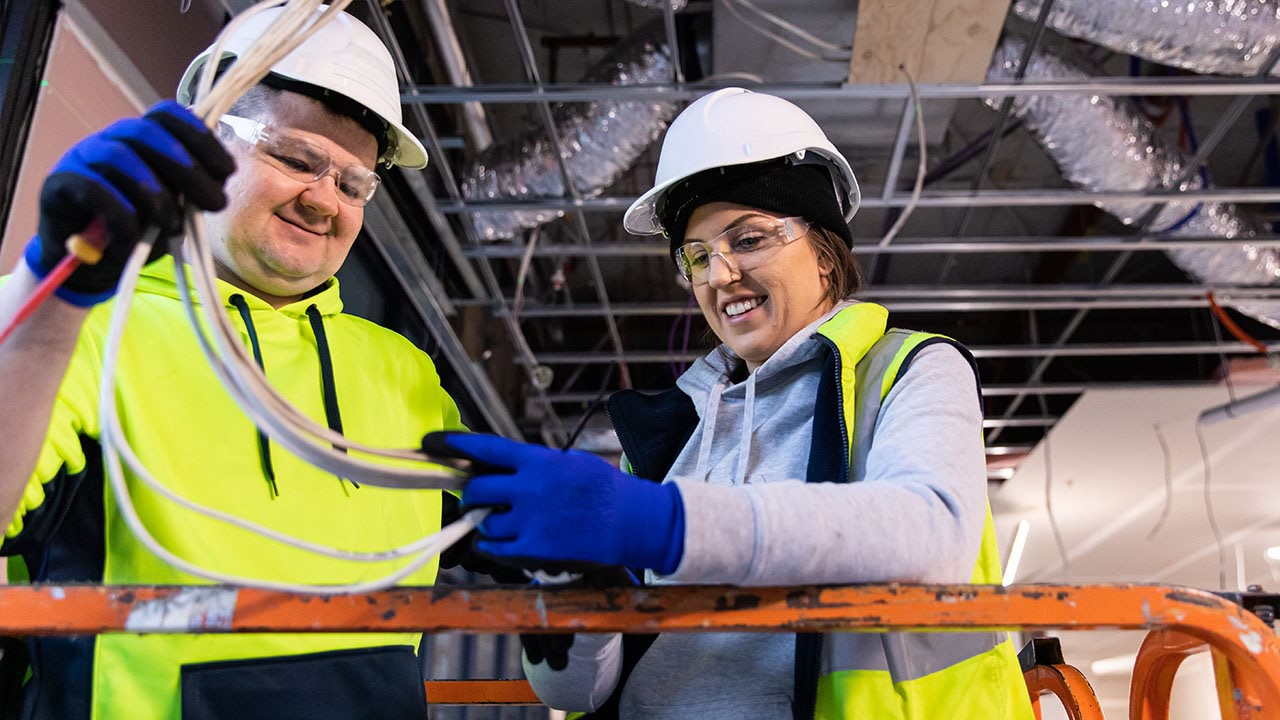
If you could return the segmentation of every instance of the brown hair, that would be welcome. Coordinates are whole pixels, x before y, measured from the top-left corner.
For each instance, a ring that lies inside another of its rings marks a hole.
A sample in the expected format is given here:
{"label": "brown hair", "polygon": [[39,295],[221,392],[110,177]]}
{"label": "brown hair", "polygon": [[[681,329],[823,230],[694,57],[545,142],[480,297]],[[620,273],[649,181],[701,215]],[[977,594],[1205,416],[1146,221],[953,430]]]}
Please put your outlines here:
{"label": "brown hair", "polygon": [[858,261],[843,239],[829,229],[816,225],[812,225],[809,234],[810,241],[818,257],[820,263],[832,269],[827,278],[827,285],[824,299],[834,304],[849,298],[856,294],[861,288],[862,280],[861,270]]}

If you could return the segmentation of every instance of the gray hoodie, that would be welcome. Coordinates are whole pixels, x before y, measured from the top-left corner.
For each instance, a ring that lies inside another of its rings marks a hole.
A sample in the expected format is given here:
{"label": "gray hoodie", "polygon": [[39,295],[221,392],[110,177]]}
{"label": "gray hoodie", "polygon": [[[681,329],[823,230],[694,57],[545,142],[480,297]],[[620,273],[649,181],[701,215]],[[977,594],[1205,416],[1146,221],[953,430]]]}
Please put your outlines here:
{"label": "gray hoodie", "polygon": [[[740,384],[728,380],[736,358],[723,346],[700,360],[676,382],[699,409],[700,422],[665,479],[678,484],[686,512],[685,551],[674,574],[648,577],[651,583],[770,585],[896,581],[917,582],[968,582],[977,557],[986,512],[985,459],[981,444],[981,413],[971,366],[951,345],[925,347],[884,401],[862,482],[805,484],[814,405],[823,351],[814,333],[820,324],[851,303],[844,303],[794,336]],[[621,718],[685,717],[694,710],[701,720],[790,718],[794,663],[794,634],[668,633],[660,636],[634,670],[621,699]],[[563,672],[525,662],[525,671],[539,696],[551,707],[569,710],[593,710],[610,697],[622,664],[620,635],[578,635]]]}

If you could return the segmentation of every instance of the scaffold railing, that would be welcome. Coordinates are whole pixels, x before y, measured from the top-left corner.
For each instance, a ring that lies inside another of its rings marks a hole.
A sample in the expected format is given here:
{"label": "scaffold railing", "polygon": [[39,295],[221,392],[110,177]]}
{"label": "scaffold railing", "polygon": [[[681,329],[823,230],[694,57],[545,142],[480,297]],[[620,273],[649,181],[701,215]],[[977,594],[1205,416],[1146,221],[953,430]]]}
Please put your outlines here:
{"label": "scaffold railing", "polygon": [[[417,631],[499,634],[521,632],[722,632],[1024,630],[1146,629],[1151,631],[1138,656],[1131,695],[1131,719],[1154,720],[1168,718],[1168,692],[1179,662],[1191,653],[1207,649],[1213,653],[1224,718],[1280,717],[1280,638],[1258,614],[1259,595],[1229,598],[1197,589],[1158,585],[1030,585],[1010,586],[881,584],[861,585],[745,588],[702,586],[599,588],[407,587],[366,594],[323,597],[221,586],[169,586],[21,585],[0,587],[0,636],[59,636],[122,632],[163,633]],[[537,701],[522,681],[428,681],[428,697],[447,704],[525,704]],[[1053,690],[1050,677],[1033,691],[1053,692],[1066,701],[1077,682],[1063,682],[1067,694]]]}

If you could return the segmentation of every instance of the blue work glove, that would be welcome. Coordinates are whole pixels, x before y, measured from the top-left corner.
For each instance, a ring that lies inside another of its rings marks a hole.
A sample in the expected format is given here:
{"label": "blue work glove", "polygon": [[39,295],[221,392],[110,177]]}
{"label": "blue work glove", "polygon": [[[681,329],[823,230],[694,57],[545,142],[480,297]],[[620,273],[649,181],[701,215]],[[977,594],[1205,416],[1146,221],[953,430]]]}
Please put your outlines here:
{"label": "blue work glove", "polygon": [[[236,165],[216,137],[188,110],[174,101],[160,102],[143,117],[121,120],[76,144],[59,160],[43,184],[40,199],[39,235],[28,244],[24,258],[34,274],[43,279],[67,253],[65,241],[71,235],[85,231],[97,219],[107,242],[100,262],[78,267],[56,293],[71,304],[89,306],[111,298],[130,253],[149,225],[159,226],[163,233],[172,234],[182,229],[179,198],[201,209],[215,212],[226,206],[223,184]],[[158,237],[151,261],[167,252],[166,235]]]}
{"label": "blue work glove", "polygon": [[[576,450],[561,451],[490,435],[467,433],[433,433],[424,438],[423,447],[428,454],[460,456],[487,466],[469,481],[462,494],[463,508],[490,507],[495,509],[481,524],[476,549],[508,564],[542,568],[548,562],[572,565],[578,563],[652,569],[665,575],[675,571],[684,553],[684,507],[676,485],[655,483],[623,473],[596,455]],[[494,468],[510,468],[508,473],[499,473]]]}

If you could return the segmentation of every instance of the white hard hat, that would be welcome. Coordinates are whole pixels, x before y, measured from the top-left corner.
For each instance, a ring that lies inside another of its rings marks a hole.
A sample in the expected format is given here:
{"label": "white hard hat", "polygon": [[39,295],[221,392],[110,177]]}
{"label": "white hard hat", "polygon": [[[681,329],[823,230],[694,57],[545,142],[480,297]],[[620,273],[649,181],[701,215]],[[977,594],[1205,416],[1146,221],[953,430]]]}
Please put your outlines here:
{"label": "white hard hat", "polygon": [[[428,154],[422,144],[403,124],[396,70],[390,53],[373,31],[351,15],[340,13],[271,68],[271,72],[286,79],[310,85],[342,95],[378,116],[388,127],[387,150],[379,160],[412,169],[426,167]],[[221,55],[215,62],[244,54],[254,45],[284,9],[274,7],[246,20],[223,44]],[[190,105],[200,76],[200,69],[211,60],[212,45],[194,59],[180,81],[176,97],[179,102]]]}
{"label": "white hard hat", "polygon": [[662,232],[656,209],[664,195],[678,182],[709,169],[761,162],[791,156],[803,162],[810,153],[821,159],[841,187],[838,193],[846,222],[852,219],[860,204],[860,192],[857,181],[847,161],[836,149],[813,119],[799,107],[784,99],[739,88],[724,88],[705,95],[692,103],[672,122],[663,141],[654,186],[631,205],[624,216],[624,228],[635,234],[644,235]]}

